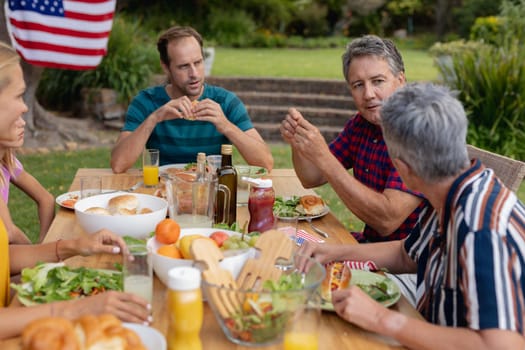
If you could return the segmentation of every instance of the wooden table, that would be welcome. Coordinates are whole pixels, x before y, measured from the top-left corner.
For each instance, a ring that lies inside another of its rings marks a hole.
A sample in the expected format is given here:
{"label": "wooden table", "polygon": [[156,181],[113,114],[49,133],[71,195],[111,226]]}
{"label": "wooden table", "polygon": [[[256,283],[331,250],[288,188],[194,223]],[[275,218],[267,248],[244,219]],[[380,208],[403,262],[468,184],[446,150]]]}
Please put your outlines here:
{"label": "wooden table", "polygon": [[[363,330],[348,323],[331,312],[323,312],[319,344],[319,349],[351,349],[358,350],[391,349],[398,348],[395,341],[380,336]],[[127,173],[115,175],[108,169],[79,169],[69,190],[79,190],[79,178],[85,176],[100,176],[102,180],[102,188],[107,189],[127,189],[141,179],[141,172],[137,169],[131,169]],[[204,349],[220,350],[225,349],[249,349],[229,342],[223,333],[214,317],[210,308],[205,304],[204,313],[204,321],[201,334]],[[79,237],[78,236],[85,234],[76,221],[74,211],[60,208],[45,240],[46,242]],[[276,195],[285,196],[308,194],[314,192],[302,187],[293,169],[275,169],[269,176],[273,181]],[[153,326],[166,335],[168,328],[168,311],[166,307],[166,296],[167,288],[156,276],[154,279]],[[326,242],[352,244],[357,243],[335,216],[330,213],[316,220],[316,225],[331,235]],[[116,257],[107,255],[97,255],[89,257],[75,257],[67,260],[68,265],[75,266],[85,266],[101,268],[113,266]],[[413,307],[403,298],[392,308],[413,317],[421,317]],[[5,341],[0,341],[0,348],[4,350],[20,349],[19,337]],[[247,207],[238,207],[237,220],[241,225],[250,218]],[[306,222],[301,222],[300,227],[313,235],[317,234],[310,229]],[[151,189],[141,188],[136,192],[151,193]],[[280,349],[282,345],[275,345],[261,349]]]}

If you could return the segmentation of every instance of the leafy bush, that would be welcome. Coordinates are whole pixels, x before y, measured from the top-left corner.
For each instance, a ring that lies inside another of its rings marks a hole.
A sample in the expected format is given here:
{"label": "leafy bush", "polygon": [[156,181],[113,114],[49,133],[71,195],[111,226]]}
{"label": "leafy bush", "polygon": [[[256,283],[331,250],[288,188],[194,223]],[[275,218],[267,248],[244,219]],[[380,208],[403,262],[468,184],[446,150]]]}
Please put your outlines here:
{"label": "leafy bush", "polygon": [[80,89],[85,88],[108,88],[116,90],[120,101],[128,101],[141,89],[148,85],[152,74],[159,65],[159,61],[154,42],[144,37],[139,28],[139,24],[128,22],[121,18],[115,18],[108,44],[108,53],[99,66],[95,70],[81,71],[75,71],[51,69],[45,69],[37,91],[37,97],[45,106],[63,110],[72,108],[74,102],[80,100]]}
{"label": "leafy bush", "polygon": [[457,27],[456,29],[462,38],[467,39],[470,34],[470,30],[477,17],[490,16],[498,14],[502,0],[464,0],[461,6],[455,8],[453,12],[454,22]]}
{"label": "leafy bush", "polygon": [[516,46],[511,49],[498,48],[477,42],[471,44],[467,50],[449,50],[450,61],[435,60],[445,83],[459,92],[459,96],[469,116],[468,142],[474,145],[519,159],[525,159],[525,94],[525,51]]}
{"label": "leafy bush", "polygon": [[470,31],[470,40],[476,41],[480,41],[497,46],[501,43],[502,33],[504,29],[503,23],[501,18],[496,16],[491,16],[487,17],[478,17],[475,21]]}
{"label": "leafy bush", "polygon": [[[498,22],[502,29],[491,33],[489,41],[494,40],[498,46],[479,41],[459,42],[444,44],[436,44],[431,51],[437,58],[435,62],[446,84],[459,91],[459,98],[463,103],[470,119],[468,138],[470,143],[492,151],[525,160],[525,50],[522,46],[525,41],[525,0],[503,0],[500,16],[502,20]],[[438,59],[444,54],[449,56],[446,60]]]}
{"label": "leafy bush", "polygon": [[237,10],[229,11],[221,9],[216,9],[209,17],[209,27],[210,37],[220,45],[239,47],[245,46],[250,39],[250,35],[255,32],[256,26],[252,18],[243,10]]}

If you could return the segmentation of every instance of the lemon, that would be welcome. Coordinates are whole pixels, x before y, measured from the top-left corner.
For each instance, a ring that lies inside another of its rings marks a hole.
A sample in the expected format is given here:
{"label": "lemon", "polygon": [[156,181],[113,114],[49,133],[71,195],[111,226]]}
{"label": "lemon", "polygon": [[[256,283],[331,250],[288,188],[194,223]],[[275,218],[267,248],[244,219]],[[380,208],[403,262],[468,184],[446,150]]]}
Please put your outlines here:
{"label": "lemon", "polygon": [[178,240],[179,249],[184,259],[193,259],[190,248],[193,241],[197,239],[206,239],[211,241],[215,244],[217,244],[216,242],[208,237],[202,235],[196,234],[191,234],[193,235],[188,235],[181,238]]}

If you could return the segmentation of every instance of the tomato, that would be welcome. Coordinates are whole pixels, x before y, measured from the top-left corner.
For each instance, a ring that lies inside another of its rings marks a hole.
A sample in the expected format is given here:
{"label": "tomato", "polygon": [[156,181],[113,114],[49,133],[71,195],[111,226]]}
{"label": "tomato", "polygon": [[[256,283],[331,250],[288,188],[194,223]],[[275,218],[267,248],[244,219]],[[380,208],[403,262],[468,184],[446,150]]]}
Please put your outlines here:
{"label": "tomato", "polygon": [[209,237],[216,242],[219,247],[222,247],[223,243],[229,238],[229,235],[226,233],[222,231],[214,231]]}

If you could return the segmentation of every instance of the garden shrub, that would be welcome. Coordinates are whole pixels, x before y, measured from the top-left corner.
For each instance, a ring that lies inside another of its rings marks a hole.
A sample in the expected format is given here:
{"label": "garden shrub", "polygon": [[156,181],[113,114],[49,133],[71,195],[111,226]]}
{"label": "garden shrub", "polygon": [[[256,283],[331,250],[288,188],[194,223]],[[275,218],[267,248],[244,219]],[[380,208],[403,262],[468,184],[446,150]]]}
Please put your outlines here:
{"label": "garden shrub", "polygon": [[525,159],[525,67],[522,63],[525,59],[525,52],[517,46],[511,49],[497,48],[493,46],[472,44],[470,48],[477,47],[477,49],[455,50],[450,51],[450,62],[435,60],[445,83],[457,91],[469,117],[468,142],[479,147],[519,159]]}
{"label": "garden shrub", "polygon": [[255,21],[243,10],[230,10],[230,11],[219,9],[214,11],[209,17],[209,27],[210,37],[216,41],[220,45],[238,47],[246,46],[256,29]]}
{"label": "garden shrub", "polygon": [[[525,41],[525,0],[503,0],[501,8],[499,24],[502,30],[490,32],[493,36],[496,46],[479,41],[458,42],[445,44],[436,44],[430,52],[436,56],[435,62],[446,84],[459,91],[459,97],[468,113],[470,122],[468,140],[472,144],[499,153],[519,159],[525,159],[525,49],[523,45]],[[448,55],[448,60],[439,59],[444,55]]]}
{"label": "garden shrub", "polygon": [[502,18],[495,16],[489,16],[487,17],[478,17],[471,28],[470,33],[470,40],[475,41],[480,41],[497,46],[501,43],[501,40],[503,36],[504,27],[502,22]]}

